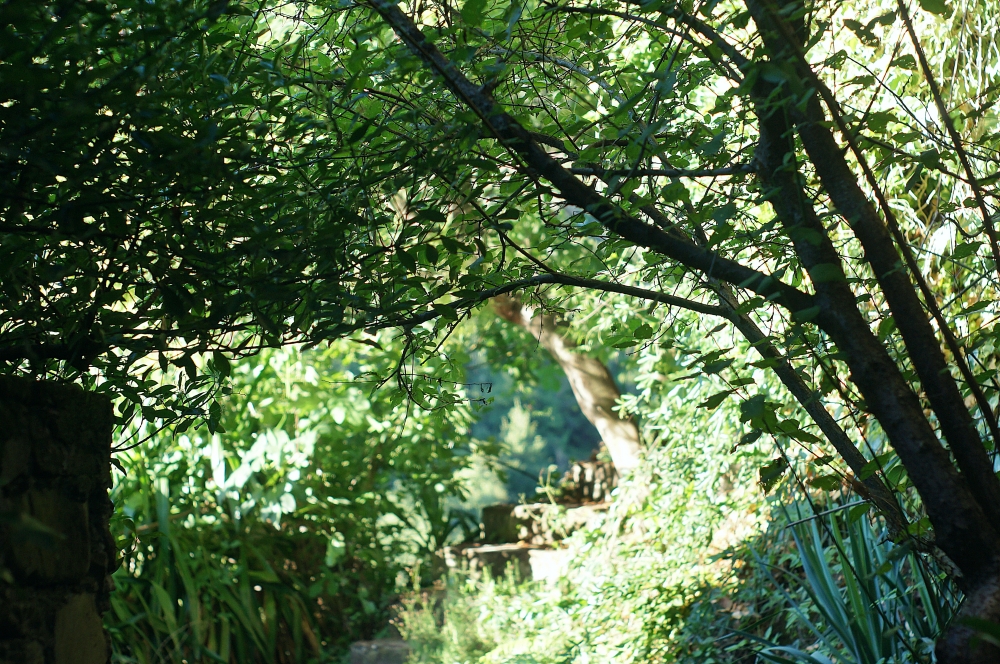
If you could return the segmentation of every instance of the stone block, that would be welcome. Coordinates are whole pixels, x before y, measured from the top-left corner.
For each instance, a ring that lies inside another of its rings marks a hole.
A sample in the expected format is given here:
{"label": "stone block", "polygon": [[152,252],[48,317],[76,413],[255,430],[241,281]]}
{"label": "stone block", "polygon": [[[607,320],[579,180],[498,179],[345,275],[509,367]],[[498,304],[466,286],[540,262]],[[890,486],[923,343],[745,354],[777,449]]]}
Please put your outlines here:
{"label": "stone block", "polygon": [[107,640],[104,635],[102,618],[96,607],[94,595],[87,593],[72,596],[56,614],[54,641],[55,664],[106,664],[110,655]]}
{"label": "stone block", "polygon": [[11,571],[19,578],[45,583],[69,583],[78,581],[86,575],[90,566],[90,534],[87,505],[71,499],[57,488],[43,489],[30,489],[19,496],[17,521],[20,527],[12,529],[4,544],[5,558]]}
{"label": "stone block", "polygon": [[495,578],[502,577],[512,570],[522,579],[531,579],[530,551],[539,548],[520,543],[502,544],[468,545],[444,548],[443,555],[446,568],[467,571],[475,576],[486,570]]}
{"label": "stone block", "polygon": [[73,385],[0,375],[0,566],[14,583],[0,582],[0,664],[105,664],[110,654],[100,614],[110,608],[111,572],[117,553],[109,530],[111,471],[110,461],[113,414],[110,401],[103,395],[91,393]]}
{"label": "stone block", "polygon": [[350,664],[404,664],[408,659],[411,651],[409,645],[404,641],[396,639],[379,639],[370,641],[360,641],[352,644],[350,650]]}
{"label": "stone block", "polygon": [[483,541],[490,544],[513,543],[518,541],[518,530],[521,525],[513,517],[513,511],[516,505],[504,503],[485,506],[481,514]]}

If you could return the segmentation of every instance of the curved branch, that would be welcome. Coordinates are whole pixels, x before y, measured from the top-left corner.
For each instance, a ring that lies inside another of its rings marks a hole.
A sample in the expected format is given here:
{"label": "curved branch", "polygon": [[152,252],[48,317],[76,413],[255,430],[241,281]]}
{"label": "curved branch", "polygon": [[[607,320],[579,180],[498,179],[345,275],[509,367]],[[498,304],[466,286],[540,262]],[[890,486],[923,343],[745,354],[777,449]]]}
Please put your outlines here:
{"label": "curved branch", "polygon": [[568,169],[572,174],[577,175],[605,177],[625,176],[636,177],[687,177],[691,178],[735,175],[753,173],[757,169],[751,164],[741,164],[733,166],[717,168],[695,169],[632,169],[604,168],[599,166],[581,167],[575,167]]}
{"label": "curved branch", "polygon": [[524,169],[532,176],[545,178],[556,188],[563,199],[587,212],[610,231],[635,244],[655,251],[684,265],[754,292],[794,312],[810,309],[814,305],[813,297],[775,278],[696,245],[679,233],[650,226],[635,218],[578,179],[548,154],[517,121],[507,114],[480,88],[471,83],[464,74],[431,43],[407,15],[389,0],[369,0],[370,4],[392,28],[404,43],[443,79],[448,88],[465,104],[478,115],[482,123],[510,150],[522,160]]}

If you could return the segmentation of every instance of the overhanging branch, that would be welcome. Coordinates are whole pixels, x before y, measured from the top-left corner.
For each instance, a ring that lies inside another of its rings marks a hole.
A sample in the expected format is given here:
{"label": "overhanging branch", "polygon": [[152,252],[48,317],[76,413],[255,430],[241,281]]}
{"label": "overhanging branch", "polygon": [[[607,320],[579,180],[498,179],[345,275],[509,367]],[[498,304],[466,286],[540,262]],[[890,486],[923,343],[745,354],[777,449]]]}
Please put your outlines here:
{"label": "overhanging branch", "polygon": [[522,161],[524,170],[533,176],[545,178],[556,188],[563,199],[587,212],[609,230],[632,243],[652,250],[684,265],[742,288],[746,288],[795,312],[809,309],[814,305],[812,296],[782,282],[777,278],[753,269],[692,243],[679,233],[650,226],[635,218],[582,182],[549,155],[518,122],[504,112],[483,89],[470,82],[466,76],[431,43],[409,17],[395,4],[387,0],[370,0],[370,6],[378,12],[400,38],[428,67],[442,78],[449,89],[478,116],[485,127]]}

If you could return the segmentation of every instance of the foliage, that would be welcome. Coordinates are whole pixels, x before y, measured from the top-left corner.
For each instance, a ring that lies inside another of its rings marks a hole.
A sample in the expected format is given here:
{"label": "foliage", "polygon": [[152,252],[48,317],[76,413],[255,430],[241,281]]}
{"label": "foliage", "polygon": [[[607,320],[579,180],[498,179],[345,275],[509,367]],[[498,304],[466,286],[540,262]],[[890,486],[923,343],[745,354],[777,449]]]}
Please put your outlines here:
{"label": "foliage", "polygon": [[[878,504],[895,539],[949,555],[967,578],[995,580],[1000,544],[1000,484],[995,476],[998,235],[996,213],[997,55],[990,38],[1000,12],[995,2],[829,2],[484,2],[329,2],[175,3],[157,2],[5,4],[0,72],[3,160],[0,348],[3,371],[77,380],[118,397],[122,425],[145,433],[180,418],[177,443],[204,450],[239,430],[210,399],[232,373],[226,356],[264,347],[345,338],[391,347],[399,359],[375,364],[373,383],[396,379],[386,419],[409,433],[411,411],[463,418],[462,362],[441,353],[442,340],[490,296],[517,290],[563,316],[593,353],[632,352],[637,393],[622,406],[642,416],[653,456],[648,492],[618,506],[620,520],[635,509],[637,540],[603,539],[578,593],[584,604],[560,608],[559,646],[542,650],[616,658],[659,657],[718,571],[697,555],[725,520],[714,488],[729,474],[738,507],[764,519],[748,492],[778,493],[786,485],[839,499],[847,483]],[[437,496],[449,493],[454,462],[424,431],[393,450],[414,461],[409,490],[388,481],[341,495],[360,511],[321,523],[331,548],[333,528],[362,528],[377,545],[381,515],[395,515],[388,533],[415,532],[413,556],[441,543],[451,523]],[[304,499],[261,476],[250,495],[283,529]],[[837,621],[819,557],[808,562],[824,637]],[[591,637],[580,626],[606,617],[612,610],[623,631]],[[244,506],[219,495],[211,508],[242,524]],[[665,486],[656,477],[668,459],[683,467],[682,480]],[[662,553],[643,539],[656,532],[681,539]],[[208,487],[207,476],[182,471],[172,484]],[[674,579],[684,562],[698,564],[694,583]],[[271,426],[303,446],[294,421]],[[245,451],[271,473],[263,444]],[[379,546],[362,550],[361,563],[378,562]],[[321,476],[304,474],[301,484],[317,493]],[[157,546],[146,544],[137,563],[155,560]],[[196,419],[207,419],[209,432],[185,433]],[[382,564],[365,570],[389,586]],[[158,381],[173,364],[179,380]],[[354,433],[367,441],[367,418]]]}
{"label": "foliage", "polygon": [[[13,36],[3,57],[12,96],[5,105],[5,143],[14,178],[3,200],[8,265],[27,266],[6,276],[4,346],[10,371],[52,371],[124,395],[123,420],[144,405],[146,420],[210,416],[205,389],[225,374],[222,361],[195,363],[194,354],[343,336],[359,329],[402,328],[405,357],[429,355],[461,316],[495,293],[548,284],[624,293],[764,328],[795,378],[867,427],[868,408],[896,446],[915,440],[902,423],[921,417],[920,388],[938,417],[916,423],[925,442],[947,435],[963,474],[986,475],[981,432],[997,429],[989,404],[998,386],[973,374],[992,363],[993,329],[988,317],[997,249],[988,197],[994,88],[966,79],[952,92],[979,95],[956,130],[934,79],[946,51],[933,51],[925,68],[919,33],[903,31],[902,12],[875,4],[860,8],[866,22],[842,16],[840,5],[798,5],[780,18],[767,3],[692,5],[469,4],[460,9],[433,2],[411,17],[389,2],[355,4],[153,5],[41,5],[9,11]],[[651,314],[607,330],[607,346],[629,348],[660,338],[663,316]],[[158,394],[141,376],[150,355],[185,368],[191,381]],[[917,23],[935,38],[966,29],[957,17],[938,29],[938,6]],[[748,418],[760,432],[774,429],[760,395],[748,395]],[[864,136],[846,159],[824,123],[827,113],[843,136]],[[947,531],[948,501],[966,501],[958,488],[928,502]],[[944,125],[950,153],[933,128],[913,121],[915,107]],[[988,72],[991,52],[973,47],[959,52]],[[962,9],[987,26],[996,12],[990,4]],[[720,354],[696,368],[710,375],[729,371]],[[956,358],[960,376],[947,373],[941,341]],[[963,509],[992,511],[994,502],[982,495]],[[948,256],[919,244],[932,230]],[[549,306],[571,305],[558,290],[548,289]],[[800,441],[816,437],[797,424],[785,423]],[[942,454],[929,474],[951,473]],[[860,475],[863,458],[849,453],[848,465]],[[1000,486],[986,476],[983,491],[1000,494]],[[854,165],[880,206],[871,205]],[[926,488],[941,485],[923,474],[916,481]],[[842,49],[839,34],[848,34],[853,55]],[[907,274],[894,270],[901,250]],[[835,93],[820,82],[842,81]],[[867,62],[885,70],[876,80]],[[960,131],[976,137],[963,146]]]}
{"label": "foliage", "polygon": [[[863,616],[864,635],[887,655],[906,655],[909,644],[920,656],[896,661],[926,661],[927,647],[940,633],[956,603],[954,587],[931,562],[915,554],[911,543],[893,544],[881,527],[870,525],[867,507],[839,482],[831,488],[821,446],[798,444],[789,435],[761,436],[748,442],[740,402],[726,399],[711,407],[703,403],[720,389],[742,389],[716,375],[690,377],[695,367],[718,349],[727,349],[731,371],[774,406],[774,415],[784,421],[803,417],[797,408],[779,405],[786,400],[766,369],[752,366],[747,343],[718,330],[706,335],[706,323],[691,315],[675,318],[672,343],[642,347],[627,358],[622,371],[640,390],[624,400],[642,418],[646,440],[653,442],[644,463],[617,492],[607,520],[569,541],[567,575],[555,583],[514,584],[510,581],[452,579],[433,596],[412,595],[401,614],[402,632],[415,642],[422,662],[739,662],[753,662],[759,652],[788,659],[792,648],[835,661],[868,661],[837,656],[846,648],[839,635],[852,635],[850,616]],[[862,593],[871,592],[892,624],[884,629],[873,623]],[[760,484],[759,469],[775,457],[791,461],[767,486]],[[787,529],[786,523],[846,504],[851,517],[838,521],[838,511]],[[617,321],[605,319],[590,331],[596,339]],[[874,453],[884,455],[885,441],[872,436]],[[861,578],[848,575],[853,566]]]}
{"label": "foliage", "polygon": [[[957,596],[935,564],[915,554],[909,547],[892,545],[863,515],[856,519],[821,516],[789,529],[778,519],[769,530],[715,556],[714,573],[678,578],[674,567],[645,553],[639,565],[631,562],[636,550],[619,549],[609,556],[599,553],[601,547],[571,546],[574,557],[568,576],[557,584],[518,585],[510,580],[479,579],[473,582],[453,577],[432,596],[410,597],[400,615],[404,632],[414,645],[418,662],[450,664],[481,663],[614,661],[728,663],[762,661],[791,664],[930,662],[933,645],[958,606]],[[605,548],[613,538],[606,529],[590,534]],[[655,547],[653,538],[641,540],[647,549]],[[600,574],[600,583],[585,582],[593,574]]]}
{"label": "foliage", "polygon": [[651,662],[672,661],[672,653],[689,645],[686,639],[717,619],[715,605],[704,622],[684,631],[693,607],[712,592],[713,584],[724,585],[724,568],[712,562],[710,553],[719,553],[725,546],[723,538],[713,541],[713,534],[724,529],[729,516],[749,529],[756,525],[757,492],[753,487],[753,465],[745,464],[742,470],[718,463],[731,446],[733,423],[720,412],[711,415],[722,436],[682,418],[657,449],[651,450],[644,465],[619,488],[606,521],[589,532],[579,532],[570,539],[568,572],[559,582],[518,585],[510,579],[449,580],[435,604],[414,596],[400,616],[403,635],[417,642],[422,662]]}
{"label": "foliage", "polygon": [[128,473],[117,481],[114,497],[123,515],[116,524],[126,550],[126,561],[117,576],[110,627],[120,661],[157,662],[203,661],[303,662],[336,656],[351,640],[370,637],[384,627],[390,607],[415,565],[429,566],[431,555],[463,525],[462,516],[448,508],[449,498],[462,494],[455,473],[469,462],[467,410],[426,411],[363,379],[395,359],[392,352],[339,343],[326,350],[268,352],[232,367],[233,395],[225,402],[215,434],[202,428],[175,435],[163,434],[119,457]]}
{"label": "foliage", "polygon": [[[323,44],[323,52],[303,57],[303,90],[320,78],[340,94],[344,107],[316,107],[315,113],[345,128],[360,123],[347,152],[360,166],[345,173],[344,192],[360,188],[387,211],[386,228],[414,226],[385,269],[422,275],[421,294],[431,288],[465,306],[493,287],[553,283],[612,291],[634,283],[633,294],[730,318],[746,313],[771,333],[811,392],[818,390],[832,407],[847,409],[864,427],[869,408],[897,446],[913,439],[901,422],[923,420],[914,380],[930,386],[926,395],[940,418],[918,425],[931,446],[934,425],[970,446],[956,455],[964,473],[981,474],[996,493],[976,426],[992,426],[988,403],[996,386],[979,383],[961,362],[958,380],[945,373],[945,355],[916,293],[921,290],[933,315],[961,332],[956,340],[941,331],[952,354],[968,353],[988,366],[993,328],[976,316],[962,324],[968,304],[959,304],[932,255],[921,268],[906,232],[917,238],[927,224],[945,223],[971,237],[991,237],[992,212],[955,177],[943,191],[952,202],[931,217],[911,197],[899,169],[932,168],[939,174],[975,167],[989,175],[988,140],[975,146],[954,145],[954,159],[927,149],[935,133],[910,122],[911,104],[932,110],[938,100],[920,95],[914,57],[884,38],[894,19],[883,7],[865,7],[867,22],[859,27],[838,14],[838,6],[803,6],[778,20],[765,4],[686,6],[471,5],[459,14],[443,4],[409,17],[389,2],[342,7],[303,21]],[[861,108],[845,93],[870,83],[833,38],[840,25],[860,36],[857,48],[889,73]],[[830,133],[820,127],[827,111],[845,137],[862,131],[869,141],[852,153],[882,209],[876,210]],[[798,423],[771,420],[764,396],[747,396],[747,419],[761,432],[783,425],[801,442],[816,438]],[[655,337],[662,318],[644,322],[637,317],[610,335],[611,344],[630,347]],[[989,308],[991,261],[984,253],[978,268],[960,262],[960,283],[976,283]],[[725,308],[705,307],[717,297],[730,297],[717,280],[729,281],[739,292]],[[712,375],[729,370],[724,358],[705,358],[698,370]],[[943,494],[932,502],[939,528],[950,528]],[[827,95],[817,76],[846,81],[835,96]],[[902,250],[909,276],[891,272]],[[977,401],[976,413],[967,413],[960,390]],[[663,295],[677,290],[693,294],[687,302]],[[801,148],[785,137],[796,127],[804,144]],[[965,243],[960,254],[975,258],[978,246]],[[859,475],[865,462],[855,455],[850,467]],[[992,511],[990,498],[968,508]],[[942,457],[931,473],[949,474]],[[840,379],[849,366],[854,384]],[[849,218],[850,225],[820,221]]]}
{"label": "foliage", "polygon": [[958,603],[952,589],[942,582],[943,573],[934,565],[914,554],[911,545],[896,546],[883,541],[863,513],[842,518],[836,513],[827,518],[807,517],[807,523],[791,526],[803,576],[800,582],[810,601],[803,602],[790,596],[772,575],[787,573],[783,568],[768,566],[758,559],[761,568],[784,595],[794,619],[808,629],[807,648],[785,645],[768,647],[761,652],[762,659],[771,662],[837,662],[865,664],[930,661],[934,642],[954,615]]}

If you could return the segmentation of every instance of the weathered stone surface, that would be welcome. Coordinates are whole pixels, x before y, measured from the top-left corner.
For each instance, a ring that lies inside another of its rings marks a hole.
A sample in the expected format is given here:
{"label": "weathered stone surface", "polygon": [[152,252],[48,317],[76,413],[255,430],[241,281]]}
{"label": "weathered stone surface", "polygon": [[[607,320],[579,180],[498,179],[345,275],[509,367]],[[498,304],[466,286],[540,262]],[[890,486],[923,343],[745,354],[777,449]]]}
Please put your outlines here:
{"label": "weathered stone surface", "polygon": [[590,460],[574,462],[560,481],[558,489],[559,502],[568,503],[581,503],[602,502],[610,500],[610,492],[617,486],[618,475],[613,463],[598,460],[595,458]]}
{"label": "weathered stone surface", "polygon": [[351,645],[350,656],[350,664],[404,664],[410,656],[410,647],[405,641],[394,639],[380,639],[369,641],[359,641]]}
{"label": "weathered stone surface", "polygon": [[86,593],[71,596],[70,600],[56,613],[54,651],[56,664],[103,664],[107,661],[109,654],[103,630],[102,619],[98,611],[93,594]]}
{"label": "weathered stone surface", "polygon": [[453,547],[447,547],[442,551],[446,568],[467,571],[475,575],[480,574],[485,570],[489,570],[490,575],[496,578],[503,576],[512,570],[523,579],[531,578],[530,552],[539,547],[517,543],[512,544],[478,545],[465,545]]}
{"label": "weathered stone surface", "polygon": [[534,545],[551,545],[564,539],[577,530],[584,528],[595,523],[607,509],[607,504],[603,503],[575,506],[544,503],[512,505],[503,504],[491,506],[483,509],[483,522],[484,542],[495,544],[519,542]]}
{"label": "weathered stone surface", "polygon": [[110,574],[117,555],[108,527],[112,506],[107,494],[111,484],[110,448],[113,419],[110,402],[103,396],[87,392],[75,386],[0,376],[0,664],[105,664],[110,654],[100,615],[109,608]]}
{"label": "weathered stone surface", "polygon": [[481,514],[483,541],[490,544],[518,542],[519,529],[526,524],[520,523],[513,516],[514,504],[501,503],[484,507]]}
{"label": "weathered stone surface", "polygon": [[22,525],[19,531],[24,541],[12,547],[8,567],[18,577],[45,583],[71,583],[83,579],[90,567],[90,537],[87,504],[72,499],[57,488],[33,488],[21,494],[18,508]]}

